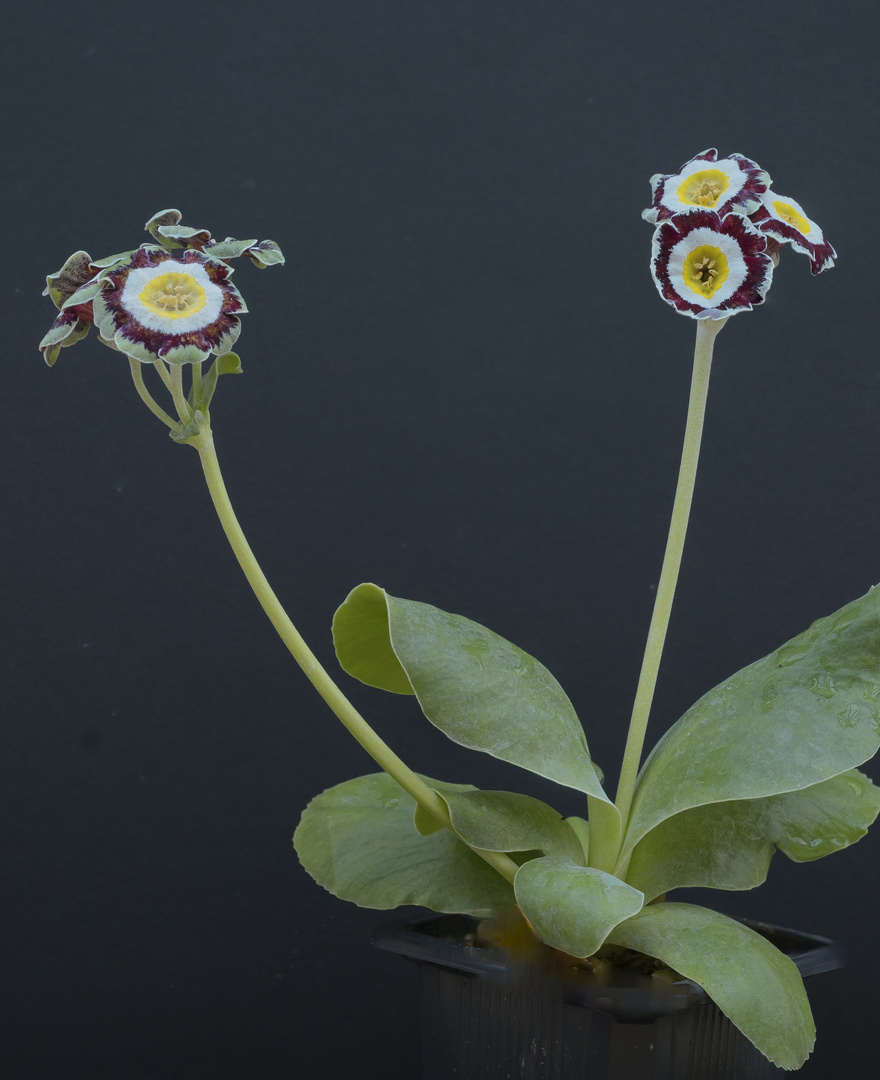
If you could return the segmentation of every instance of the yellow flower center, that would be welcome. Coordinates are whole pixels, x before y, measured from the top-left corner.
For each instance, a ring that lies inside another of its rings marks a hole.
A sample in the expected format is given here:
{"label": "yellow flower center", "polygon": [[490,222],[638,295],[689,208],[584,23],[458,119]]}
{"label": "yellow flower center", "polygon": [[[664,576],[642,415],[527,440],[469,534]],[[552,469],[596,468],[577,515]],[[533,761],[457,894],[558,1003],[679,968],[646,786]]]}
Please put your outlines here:
{"label": "yellow flower center", "polygon": [[684,261],[683,274],[685,284],[695,293],[704,298],[710,298],[728,277],[729,270],[727,258],[719,248],[708,245],[703,245],[694,249]]}
{"label": "yellow flower center", "polygon": [[772,203],[773,208],[779,217],[784,221],[795,228],[803,234],[808,235],[810,231],[810,222],[791,205],[778,201]]}
{"label": "yellow flower center", "polygon": [[692,205],[714,208],[721,195],[729,187],[729,178],[723,171],[715,169],[706,169],[689,175],[678,187],[677,194],[681,202]]}
{"label": "yellow flower center", "polygon": [[158,315],[174,319],[189,316],[204,307],[206,303],[206,294],[204,289],[194,277],[189,274],[171,271],[151,279],[138,296],[146,308]]}

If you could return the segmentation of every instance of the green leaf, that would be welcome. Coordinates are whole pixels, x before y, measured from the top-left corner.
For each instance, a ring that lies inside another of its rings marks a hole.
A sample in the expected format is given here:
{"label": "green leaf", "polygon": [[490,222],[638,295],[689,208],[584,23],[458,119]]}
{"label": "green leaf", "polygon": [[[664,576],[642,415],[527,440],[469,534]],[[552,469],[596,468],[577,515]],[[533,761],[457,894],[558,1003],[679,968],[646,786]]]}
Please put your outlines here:
{"label": "green leaf", "polygon": [[417,804],[414,811],[413,818],[413,824],[420,836],[429,836],[438,831],[446,827],[438,821],[420,805]]}
{"label": "green leaf", "polygon": [[394,693],[409,695],[415,694],[405,671],[391,646],[388,629],[388,614],[385,591],[371,584],[364,584],[354,589],[335,613],[332,628],[335,650],[340,663],[347,673],[368,685]]}
{"label": "green leaf", "polygon": [[[406,904],[422,905],[441,912],[457,912],[480,916],[514,906],[512,886],[446,828],[422,837],[413,825],[415,802],[389,776],[379,773],[353,779],[329,789],[309,802],[294,836],[294,844],[302,865],[319,884],[336,896],[368,908],[391,908]],[[429,785],[441,792],[461,787],[424,778]]]}
{"label": "green leaf", "polygon": [[539,662],[503,638],[476,623],[425,604],[393,598],[375,585],[365,584],[352,591],[334,617],[333,632],[337,655],[344,670],[367,684],[398,693],[415,693],[427,718],[456,743],[482,751],[609,803],[591,761],[583,730],[568,697],[550,673]]}
{"label": "green leaf", "polygon": [[812,861],[848,847],[864,836],[880,811],[880,790],[858,770],[850,770],[831,779],[797,791],[761,799],[717,803],[693,808],[662,821],[635,846],[625,879],[650,900],[677,887],[709,887],[733,890],[753,888],[764,881],[776,847],[797,862]]}
{"label": "green leaf", "polygon": [[589,865],[587,859],[589,852],[590,829],[588,820],[578,816],[569,816],[565,820],[575,833],[578,838],[581,848],[584,865]]}
{"label": "green leaf", "polygon": [[192,389],[188,397],[191,407],[204,409],[209,406],[215,392],[219,376],[226,374],[242,374],[240,358],[235,352],[227,352],[216,357],[202,381],[201,394],[197,402]]}
{"label": "green leaf", "polygon": [[[420,836],[429,836],[438,831],[447,827],[442,824],[420,805],[416,804],[413,817],[413,823]],[[452,784],[444,782],[441,790],[434,789],[443,797],[450,793],[463,792],[474,792],[478,790],[474,785],[464,784]]]}
{"label": "green leaf", "polygon": [[563,859],[544,857],[525,862],[518,870],[514,882],[517,903],[540,939],[550,946],[579,957],[589,956],[599,949],[613,928],[639,911],[645,901],[642,893],[613,876],[597,869],[584,867]]}
{"label": "green leaf", "polygon": [[799,1069],[813,1048],[815,1029],[802,979],[794,963],[754,930],[709,909],[687,904],[663,903],[648,906],[609,932],[607,941],[660,959],[682,975],[700,985],[737,1028],[772,1062],[783,1069]]}
{"label": "green leaf", "polygon": [[880,745],[880,587],[826,618],[820,620],[774,653],[746,667],[704,696],[661,738],[642,770],[635,794],[625,850],[629,850],[662,820],[695,806],[731,800],[753,799],[807,788],[856,767],[872,757]]}
{"label": "green leaf", "polygon": [[456,833],[472,846],[489,851],[506,852],[540,851],[567,859],[576,864],[583,864],[583,852],[577,835],[557,811],[542,801],[522,794],[502,791],[485,791],[473,789],[455,792],[445,791],[440,793],[449,808],[451,821]]}

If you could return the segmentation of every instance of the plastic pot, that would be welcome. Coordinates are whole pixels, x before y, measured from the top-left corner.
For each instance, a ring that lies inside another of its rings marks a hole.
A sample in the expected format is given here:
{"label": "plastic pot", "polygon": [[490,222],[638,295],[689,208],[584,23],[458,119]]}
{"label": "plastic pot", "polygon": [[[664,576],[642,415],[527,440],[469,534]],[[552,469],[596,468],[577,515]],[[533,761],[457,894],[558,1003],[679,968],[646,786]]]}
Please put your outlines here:
{"label": "plastic pot", "polygon": [[[416,962],[421,974],[423,1080],[735,1080],[757,1080],[784,1072],[769,1063],[707,997],[703,990],[692,981],[616,968],[598,975],[583,964],[554,952],[552,961],[521,959],[502,948],[474,944],[478,921],[463,915],[446,915],[382,925],[374,934],[374,944]],[[841,966],[839,951],[830,940],[749,921],[793,960],[804,976]]]}

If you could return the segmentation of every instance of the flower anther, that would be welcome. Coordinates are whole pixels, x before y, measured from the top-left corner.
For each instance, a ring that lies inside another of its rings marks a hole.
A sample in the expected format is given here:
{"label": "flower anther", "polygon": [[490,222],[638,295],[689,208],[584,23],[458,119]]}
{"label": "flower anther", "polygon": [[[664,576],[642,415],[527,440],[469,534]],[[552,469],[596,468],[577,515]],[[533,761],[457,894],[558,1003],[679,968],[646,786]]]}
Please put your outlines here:
{"label": "flower anther", "polygon": [[205,288],[190,274],[167,272],[149,281],[139,296],[141,303],[149,310],[164,317],[181,318],[193,315],[202,309],[206,303]]}

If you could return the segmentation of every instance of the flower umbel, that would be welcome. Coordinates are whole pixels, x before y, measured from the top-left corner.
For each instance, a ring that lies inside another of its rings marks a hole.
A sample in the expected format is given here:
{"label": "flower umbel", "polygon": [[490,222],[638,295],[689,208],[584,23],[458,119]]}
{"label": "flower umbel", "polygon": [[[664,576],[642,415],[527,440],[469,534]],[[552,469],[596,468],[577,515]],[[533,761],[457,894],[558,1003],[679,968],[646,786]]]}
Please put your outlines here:
{"label": "flower umbel", "polygon": [[719,319],[761,303],[772,280],[772,265],[778,264],[780,247],[787,243],[810,258],[813,275],[833,266],[837,254],[818,226],[795,200],[770,191],[771,178],[754,162],[736,153],[718,161],[716,149],[707,150],[684,165],[678,174],[652,176],[652,204],[641,216],[658,226],[653,239],[651,270],[660,295],[680,312],[693,317]]}
{"label": "flower umbel", "polygon": [[83,338],[94,323],[103,343],[145,364],[162,360],[173,365],[202,362],[212,354],[222,355],[230,351],[240,332],[240,316],[248,311],[242,297],[228,279],[232,271],[227,260],[244,254],[262,268],[285,261],[278,246],[271,241],[214,241],[208,231],[179,226],[181,215],[177,210],[165,210],[151,219],[145,227],[162,246],[147,243],[135,250],[93,262],[87,252],[76,252],[56,274],[48,276],[46,291],[61,312],[40,345],[47,363],[53,365],[61,349]]}
{"label": "flower umbel", "polygon": [[654,234],[651,267],[655,283],[662,297],[680,312],[698,319],[722,319],[761,304],[772,280],[773,264],[766,252],[767,240],[748,219],[738,214],[728,214],[723,217],[711,210],[694,209],[661,222]]}

